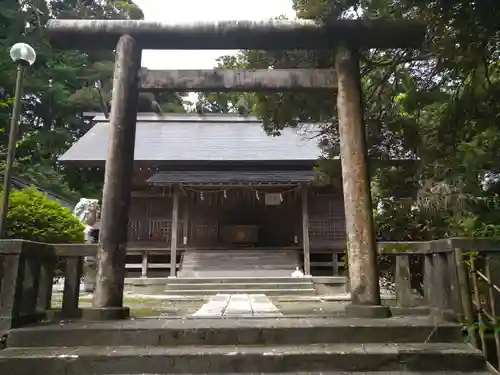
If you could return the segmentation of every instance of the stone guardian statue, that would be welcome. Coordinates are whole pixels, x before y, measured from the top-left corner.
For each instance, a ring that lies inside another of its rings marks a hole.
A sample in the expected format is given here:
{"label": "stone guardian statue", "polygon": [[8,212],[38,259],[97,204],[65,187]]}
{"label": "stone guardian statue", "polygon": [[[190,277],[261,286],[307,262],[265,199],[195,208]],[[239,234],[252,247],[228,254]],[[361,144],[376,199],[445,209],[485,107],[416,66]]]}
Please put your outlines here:
{"label": "stone guardian statue", "polygon": [[[92,234],[94,227],[98,220],[100,215],[100,210],[99,201],[96,199],[81,198],[73,210],[73,215],[77,217],[81,223],[85,225],[84,232],[84,243],[91,244],[95,242],[94,238]],[[94,291],[96,282],[96,256],[88,256],[84,258],[84,291],[90,293]]]}

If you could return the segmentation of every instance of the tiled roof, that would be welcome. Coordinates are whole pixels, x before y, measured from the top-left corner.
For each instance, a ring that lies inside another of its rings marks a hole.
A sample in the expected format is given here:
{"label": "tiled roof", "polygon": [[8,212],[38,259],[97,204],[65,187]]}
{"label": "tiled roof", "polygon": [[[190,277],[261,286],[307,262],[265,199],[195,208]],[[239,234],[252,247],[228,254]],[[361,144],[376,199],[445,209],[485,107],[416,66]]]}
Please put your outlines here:
{"label": "tiled roof", "polygon": [[268,184],[291,183],[308,183],[312,182],[318,172],[310,170],[264,170],[252,171],[218,170],[205,171],[164,171],[155,174],[146,182],[155,185],[164,185],[177,183],[184,184],[231,184],[264,183]]}
{"label": "tiled roof", "polygon": [[[138,116],[136,136],[135,161],[284,161],[317,160],[321,153],[318,142],[314,137],[317,133],[317,126],[311,125],[307,126],[303,125],[299,130],[286,128],[279,137],[267,136],[262,127],[261,123],[256,117],[231,115],[188,113],[190,114],[168,114],[161,116],[153,114],[142,114]],[[78,161],[89,162],[96,161],[101,162],[106,159],[109,133],[109,124],[102,116],[96,118],[97,124],[58,159],[62,162],[73,162]]]}

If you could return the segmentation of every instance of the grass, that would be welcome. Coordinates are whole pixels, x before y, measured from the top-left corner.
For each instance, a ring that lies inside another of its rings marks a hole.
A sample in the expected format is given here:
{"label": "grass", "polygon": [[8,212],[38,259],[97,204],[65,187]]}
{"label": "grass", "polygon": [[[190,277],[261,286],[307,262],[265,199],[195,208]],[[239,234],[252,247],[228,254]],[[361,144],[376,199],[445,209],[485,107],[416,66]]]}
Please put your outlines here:
{"label": "grass", "polygon": [[[170,300],[148,297],[132,296],[130,297],[124,296],[124,305],[130,307],[131,317],[156,317],[165,316],[180,317],[190,315],[197,311],[206,301],[204,300]],[[52,302],[52,308],[57,309],[62,307],[62,294],[58,293],[53,295]],[[83,308],[91,307],[91,296],[81,296],[79,299],[79,306]]]}

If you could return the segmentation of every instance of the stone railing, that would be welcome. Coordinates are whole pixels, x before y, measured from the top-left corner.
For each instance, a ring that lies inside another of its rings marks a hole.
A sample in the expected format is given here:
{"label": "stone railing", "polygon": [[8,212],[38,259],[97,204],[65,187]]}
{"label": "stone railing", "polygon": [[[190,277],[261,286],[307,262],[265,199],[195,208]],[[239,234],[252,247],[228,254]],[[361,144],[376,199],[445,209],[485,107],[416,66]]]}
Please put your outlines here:
{"label": "stone railing", "polygon": [[[426,242],[378,242],[380,256],[388,259],[393,267],[392,274],[396,307],[400,313],[408,313],[415,312],[415,308],[428,309],[431,314],[446,320],[462,320],[464,315],[462,295],[460,287],[458,273],[461,263],[457,261],[457,254],[460,254],[461,248],[456,246],[468,246],[474,243],[480,244],[483,240],[461,239],[451,239],[430,241]],[[380,268],[382,272],[385,268],[381,264]],[[387,276],[383,272],[381,276]]]}
{"label": "stone railing", "polygon": [[[382,242],[378,244],[380,256],[388,260],[393,268],[390,275],[394,287],[395,301],[394,309],[400,314],[429,313],[442,319],[459,321],[469,328],[472,343],[487,352],[487,340],[500,341],[497,315],[500,310],[500,299],[496,295],[500,290],[500,257],[496,258],[495,254],[500,254],[500,240],[453,238],[426,242]],[[79,318],[81,311],[78,306],[80,287],[84,257],[95,255],[96,245],[73,244],[53,245],[17,240],[1,240],[0,248],[0,333],[11,328],[37,322],[47,317],[47,312],[61,319]],[[62,264],[65,278],[61,310],[55,311],[50,308],[55,274]]]}
{"label": "stone railing", "polygon": [[[447,239],[424,242],[379,242],[378,246],[380,255],[388,259],[394,258],[392,274],[395,294],[396,306],[403,308],[411,308],[417,306],[424,306],[430,309],[431,313],[446,320],[459,320],[472,326],[477,323],[478,319],[475,315],[474,304],[478,304],[477,298],[482,299],[477,290],[479,282],[475,279],[482,279],[491,289],[489,294],[500,290],[491,280],[491,271],[480,272],[477,268],[480,259],[482,267],[490,265],[489,260],[493,254],[500,254],[500,240],[491,239],[451,238]],[[500,282],[500,273],[497,278]],[[415,282],[414,278],[420,279]]]}
{"label": "stone railing", "polygon": [[51,309],[51,303],[54,279],[58,268],[61,264],[63,268],[64,284],[62,307],[59,311],[53,311],[62,319],[78,318],[80,311],[78,307],[80,287],[84,256],[95,255],[96,245],[74,244],[55,245],[19,240],[0,240],[0,335],[11,328],[39,322],[45,318]]}
{"label": "stone railing", "polygon": [[[496,369],[500,369],[500,320],[497,316],[500,312],[500,239],[451,238],[426,242],[381,242],[378,244],[380,256],[392,261],[392,278],[395,295],[395,306],[392,308],[400,314],[422,313],[427,309],[430,314],[442,320],[449,320],[461,323],[468,331],[471,344],[482,350],[490,362]],[[419,292],[414,289],[417,284]],[[414,278],[420,279],[415,282]]]}
{"label": "stone railing", "polygon": [[498,371],[500,370],[500,320],[499,316],[500,310],[500,240],[486,239],[479,240],[459,239],[452,239],[448,244],[448,248],[453,249],[458,266],[457,271],[458,287],[462,308],[460,312],[465,326],[468,330],[470,341],[475,347],[482,350],[491,365]]}

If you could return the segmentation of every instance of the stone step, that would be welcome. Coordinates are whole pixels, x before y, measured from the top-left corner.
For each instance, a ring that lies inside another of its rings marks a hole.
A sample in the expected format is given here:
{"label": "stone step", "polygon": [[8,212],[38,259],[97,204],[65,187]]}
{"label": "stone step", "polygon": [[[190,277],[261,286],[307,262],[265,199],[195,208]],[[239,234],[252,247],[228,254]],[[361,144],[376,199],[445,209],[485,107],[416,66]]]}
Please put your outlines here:
{"label": "stone step", "polygon": [[[165,282],[169,284],[204,284],[208,283],[213,284],[217,283],[222,284],[239,284],[244,283],[257,284],[279,284],[292,283],[290,284],[299,283],[311,283],[314,278],[310,277],[304,277],[298,278],[288,275],[283,277],[257,277],[253,276],[243,277],[225,277],[221,276],[207,277],[188,277],[168,278],[164,278]],[[348,281],[346,277],[329,277],[327,282],[332,283],[344,284]]]}
{"label": "stone step", "polygon": [[256,260],[264,260],[273,262],[286,264],[296,260],[296,256],[292,257],[286,254],[277,254],[274,256],[269,256],[265,254],[254,254],[250,255],[242,253],[236,253],[230,252],[226,254],[222,253],[216,254],[201,254],[194,256],[188,256],[186,261],[203,261],[209,263],[219,264],[220,262],[225,263],[233,263],[234,258],[240,260],[253,262]]}
{"label": "stone step", "polygon": [[[194,290],[198,291],[197,295],[204,295],[206,290],[228,293],[227,290],[243,290],[249,293],[256,294],[260,294],[264,290],[274,289],[287,290],[296,290],[301,289],[311,291],[315,289],[313,280],[316,278],[309,277],[295,278],[289,277],[228,277],[178,278],[128,278],[124,281],[126,290],[133,293],[146,294],[157,294],[182,295],[184,290]],[[327,282],[331,291],[342,294],[346,292],[346,287],[347,279],[344,277],[329,277],[328,280],[317,280],[321,283]],[[310,293],[311,297],[316,293]],[[293,292],[286,294],[293,295]]]}
{"label": "stone step", "polygon": [[228,287],[213,289],[180,289],[165,290],[163,294],[165,295],[186,296],[208,296],[222,293],[227,294],[246,294],[250,293],[255,294],[264,294],[270,296],[299,295],[302,296],[313,296],[317,294],[314,288],[301,288],[297,289],[293,288],[272,288],[274,289],[256,288],[250,289],[246,288],[232,289]]}
{"label": "stone step", "polygon": [[212,256],[225,256],[228,254],[234,254],[242,257],[263,256],[270,258],[276,258],[280,257],[285,256],[291,257],[296,255],[300,252],[297,250],[290,250],[268,249],[264,250],[257,248],[236,248],[232,249],[215,250],[199,249],[186,249],[192,253],[193,257]]}
{"label": "stone step", "polygon": [[184,278],[213,278],[217,277],[229,279],[230,278],[240,278],[244,277],[249,278],[251,277],[262,278],[272,277],[277,278],[283,278],[290,277],[295,270],[295,268],[287,269],[280,269],[266,270],[256,269],[242,270],[229,268],[225,270],[212,270],[208,269],[202,270],[186,270],[186,269],[179,271],[178,276],[179,279]]}
{"label": "stone step", "polygon": [[253,346],[194,346],[162,347],[158,346],[146,347],[115,347],[29,348],[8,348],[0,351],[0,367],[5,374],[55,375],[147,373],[164,374],[180,373],[199,374],[217,374],[251,372],[333,371],[486,371],[486,363],[482,353],[466,344],[424,343],[398,344],[343,344],[288,345],[259,347]]}
{"label": "stone step", "polygon": [[130,345],[145,346],[158,345],[166,347],[177,345],[253,345],[257,346],[294,344],[299,345],[308,344],[337,343],[356,344],[393,342],[397,343],[420,342],[463,342],[460,325],[442,322],[437,325],[427,317],[395,317],[387,319],[369,319],[327,318],[231,319],[144,319],[114,322],[102,322],[96,323],[86,322],[30,327],[12,330],[8,335],[7,348],[24,347],[119,346]]}
{"label": "stone step", "polygon": [[217,264],[215,265],[203,263],[204,264],[195,264],[191,265],[184,263],[181,265],[185,268],[188,267],[193,270],[198,271],[203,271],[206,267],[210,267],[210,271],[221,270],[226,270],[228,266],[232,268],[229,269],[240,270],[284,270],[292,272],[296,269],[296,263],[286,264],[281,263],[269,264],[250,264],[252,265],[239,263],[240,264]]}
{"label": "stone step", "polygon": [[204,250],[194,249],[187,249],[184,254],[179,277],[199,276],[197,277],[209,276],[252,276],[254,273],[259,272],[254,276],[289,276],[296,268],[299,264],[298,252],[294,251],[251,249]]}
{"label": "stone step", "polygon": [[230,290],[245,290],[250,291],[257,290],[276,289],[309,290],[314,290],[312,282],[297,282],[293,283],[288,283],[198,283],[194,284],[190,283],[186,283],[166,284],[166,290],[169,291],[195,289],[200,291],[205,290],[217,290],[221,291]]}

